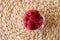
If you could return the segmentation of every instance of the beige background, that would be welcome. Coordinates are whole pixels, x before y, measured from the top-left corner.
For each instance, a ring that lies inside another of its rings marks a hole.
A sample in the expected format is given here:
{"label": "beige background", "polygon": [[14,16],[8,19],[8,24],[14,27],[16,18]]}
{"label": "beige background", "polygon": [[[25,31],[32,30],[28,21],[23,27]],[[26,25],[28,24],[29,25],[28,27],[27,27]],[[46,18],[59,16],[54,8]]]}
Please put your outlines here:
{"label": "beige background", "polygon": [[[60,40],[60,0],[0,0],[0,40]],[[26,29],[23,24],[23,19],[24,15],[27,10],[31,10],[32,9],[37,9],[40,13],[41,11],[41,13],[45,18],[46,19],[45,22],[46,20],[44,28],[40,29],[42,30],[38,29],[40,30],[31,31]]]}

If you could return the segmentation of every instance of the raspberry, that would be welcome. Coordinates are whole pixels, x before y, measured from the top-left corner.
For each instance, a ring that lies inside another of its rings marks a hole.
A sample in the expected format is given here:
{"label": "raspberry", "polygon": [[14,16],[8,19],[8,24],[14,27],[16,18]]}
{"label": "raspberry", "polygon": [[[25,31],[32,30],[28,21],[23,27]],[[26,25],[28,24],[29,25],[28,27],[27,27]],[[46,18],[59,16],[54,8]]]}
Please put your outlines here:
{"label": "raspberry", "polygon": [[39,13],[39,11],[35,10],[30,10],[26,12],[24,18],[24,24],[26,28],[30,30],[34,30],[40,28],[43,22],[43,18]]}

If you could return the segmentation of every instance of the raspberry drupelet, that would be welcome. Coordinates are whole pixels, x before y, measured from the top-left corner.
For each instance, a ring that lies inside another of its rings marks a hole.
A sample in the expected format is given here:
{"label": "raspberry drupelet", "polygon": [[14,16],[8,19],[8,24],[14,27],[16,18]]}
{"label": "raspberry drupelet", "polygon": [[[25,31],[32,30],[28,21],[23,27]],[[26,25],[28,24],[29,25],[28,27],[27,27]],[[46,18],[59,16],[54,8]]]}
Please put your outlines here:
{"label": "raspberry drupelet", "polygon": [[26,12],[24,16],[24,19],[23,19],[25,27],[30,30],[35,30],[40,28],[43,22],[43,18],[40,14],[38,10],[30,10]]}

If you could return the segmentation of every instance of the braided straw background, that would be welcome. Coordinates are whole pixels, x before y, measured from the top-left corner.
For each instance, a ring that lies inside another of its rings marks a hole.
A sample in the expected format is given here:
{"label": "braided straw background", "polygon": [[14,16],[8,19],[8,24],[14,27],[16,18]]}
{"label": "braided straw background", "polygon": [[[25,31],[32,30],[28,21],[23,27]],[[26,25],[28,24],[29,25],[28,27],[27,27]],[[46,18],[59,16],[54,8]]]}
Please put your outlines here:
{"label": "braided straw background", "polygon": [[[0,40],[60,40],[60,0],[0,0]],[[38,30],[30,31],[25,28],[24,29],[23,21],[23,17],[24,15],[27,10],[31,10],[32,9],[36,9],[40,11],[38,12],[41,12],[43,16],[44,16],[46,20],[44,21],[46,21],[45,24],[44,29],[43,27],[40,31],[40,29]]]}

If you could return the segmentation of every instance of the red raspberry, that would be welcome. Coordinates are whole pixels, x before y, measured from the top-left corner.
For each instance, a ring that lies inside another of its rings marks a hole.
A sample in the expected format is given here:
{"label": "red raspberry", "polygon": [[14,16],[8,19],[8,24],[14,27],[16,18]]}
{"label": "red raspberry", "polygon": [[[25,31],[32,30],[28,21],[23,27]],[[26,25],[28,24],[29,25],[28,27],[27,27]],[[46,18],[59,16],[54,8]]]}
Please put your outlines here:
{"label": "red raspberry", "polygon": [[25,27],[29,29],[30,30],[34,30],[40,28],[43,22],[43,18],[39,13],[37,10],[30,10],[25,13],[26,15],[24,17],[24,23]]}

